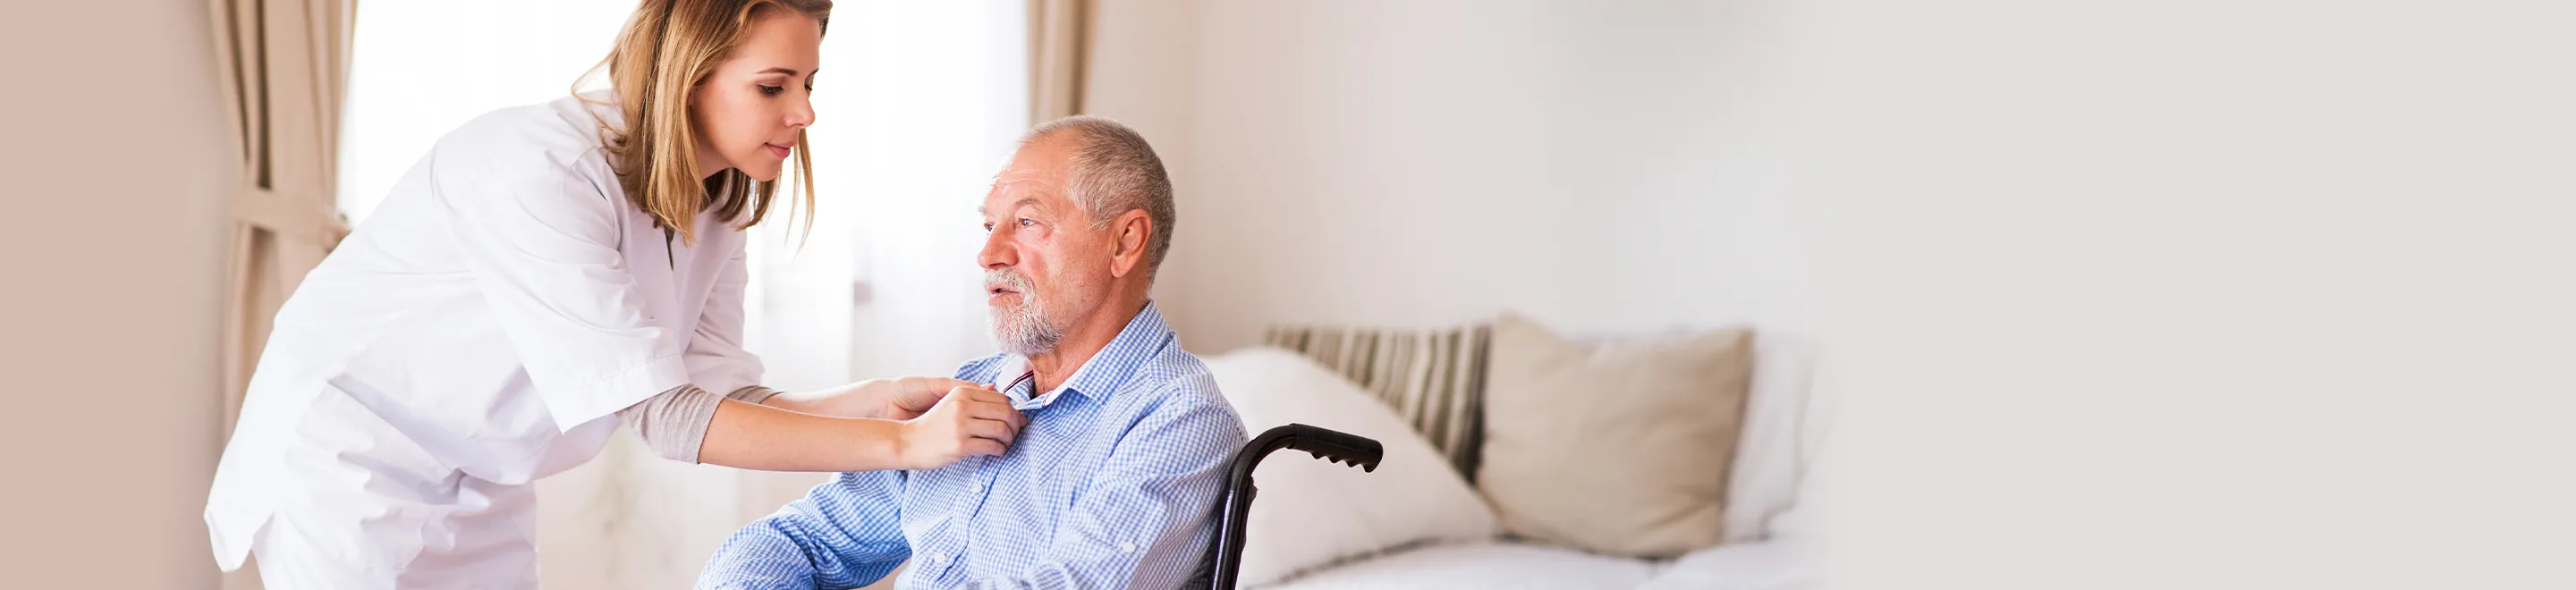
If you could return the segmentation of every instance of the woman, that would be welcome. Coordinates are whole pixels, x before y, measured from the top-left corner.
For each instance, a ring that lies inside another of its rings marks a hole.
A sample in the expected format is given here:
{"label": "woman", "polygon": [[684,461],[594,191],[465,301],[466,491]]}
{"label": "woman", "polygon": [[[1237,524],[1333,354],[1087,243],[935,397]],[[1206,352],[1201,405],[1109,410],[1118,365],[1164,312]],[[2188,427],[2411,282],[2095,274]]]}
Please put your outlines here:
{"label": "woman", "polygon": [[[267,588],[534,587],[534,480],[587,461],[623,421],[663,457],[750,469],[813,471],[924,469],[1002,450],[1023,422],[1004,397],[971,383],[929,378],[867,381],[827,391],[781,394],[757,385],[762,364],[742,348],[745,228],[766,219],[789,155],[808,179],[803,129],[814,120],[809,101],[829,0],[645,0],[606,59],[612,89],[484,115],[443,138],[399,182],[371,219],[310,274],[280,311],[251,385],[241,421],[222,459],[206,512],[218,561],[228,571],[256,551]],[[802,204],[811,218],[810,180]]]}

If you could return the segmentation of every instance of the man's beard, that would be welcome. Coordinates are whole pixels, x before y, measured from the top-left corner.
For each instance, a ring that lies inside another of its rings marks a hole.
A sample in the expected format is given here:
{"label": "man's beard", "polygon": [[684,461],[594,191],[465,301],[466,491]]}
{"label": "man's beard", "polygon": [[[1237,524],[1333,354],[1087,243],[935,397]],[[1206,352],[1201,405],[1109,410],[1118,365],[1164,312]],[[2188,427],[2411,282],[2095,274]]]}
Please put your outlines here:
{"label": "man's beard", "polygon": [[1003,351],[1024,356],[1036,355],[1049,351],[1061,341],[1066,327],[1048,312],[1044,304],[1025,277],[1011,269],[987,269],[985,280],[988,294],[992,287],[1001,287],[1017,293],[1021,298],[1016,305],[988,305],[994,339]]}

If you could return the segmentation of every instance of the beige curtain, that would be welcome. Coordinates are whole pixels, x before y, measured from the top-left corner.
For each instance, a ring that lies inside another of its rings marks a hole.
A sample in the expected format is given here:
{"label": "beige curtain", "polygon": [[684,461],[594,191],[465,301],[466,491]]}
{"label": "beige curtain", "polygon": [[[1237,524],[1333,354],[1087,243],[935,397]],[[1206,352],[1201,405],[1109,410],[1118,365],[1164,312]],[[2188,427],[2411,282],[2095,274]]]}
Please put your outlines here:
{"label": "beige curtain", "polygon": [[233,223],[224,340],[224,434],[229,438],[250,374],[265,343],[273,315],[286,297],[347,231],[335,205],[337,143],[354,7],[352,0],[210,0],[218,72],[227,114],[234,124],[243,167],[241,185],[234,189],[231,210]]}
{"label": "beige curtain", "polygon": [[[242,175],[231,200],[232,233],[225,315],[222,431],[227,441],[239,414],[246,386],[268,335],[274,314],[300,281],[347,232],[335,201],[337,146],[354,10],[353,0],[209,0],[221,94],[241,151]],[[256,567],[246,567],[222,580],[225,588],[257,588]]]}
{"label": "beige curtain", "polygon": [[1029,0],[1031,125],[1081,113],[1092,16],[1095,0]]}

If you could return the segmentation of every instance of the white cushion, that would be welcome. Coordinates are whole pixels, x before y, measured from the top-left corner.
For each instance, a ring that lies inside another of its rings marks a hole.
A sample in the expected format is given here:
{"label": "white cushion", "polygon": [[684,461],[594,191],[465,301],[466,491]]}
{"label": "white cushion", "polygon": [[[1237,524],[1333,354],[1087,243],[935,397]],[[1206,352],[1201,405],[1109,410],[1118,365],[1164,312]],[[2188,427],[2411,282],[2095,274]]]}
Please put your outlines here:
{"label": "white cushion", "polygon": [[1725,509],[1725,543],[1738,543],[1774,538],[1786,533],[1784,518],[1797,504],[1805,474],[1813,470],[1810,463],[1812,438],[1822,434],[1809,428],[1811,421],[1810,381],[1814,352],[1812,343],[1796,335],[1774,330],[1756,334],[1753,370],[1744,423],[1734,459]]}
{"label": "white cushion", "polygon": [[1506,589],[1517,588],[1561,590],[1631,590],[1647,582],[1656,569],[1652,562],[1585,553],[1558,547],[1496,542],[1474,542],[1423,547],[1333,568],[1294,579],[1274,590]]}
{"label": "white cushion", "polygon": [[1248,527],[1238,583],[1247,587],[1274,582],[1318,566],[1427,540],[1486,539],[1499,535],[1499,527],[1489,506],[1430,444],[1389,407],[1345,379],[1293,352],[1272,348],[1254,348],[1205,359],[1224,394],[1253,434],[1294,422],[1370,437],[1384,444],[1382,465],[1373,473],[1286,449],[1272,454],[1254,473],[1259,491],[1246,522]]}
{"label": "white cushion", "polygon": [[1667,565],[1639,590],[1796,590],[1811,587],[1811,571],[1803,545],[1784,541],[1723,545],[1688,554]]}

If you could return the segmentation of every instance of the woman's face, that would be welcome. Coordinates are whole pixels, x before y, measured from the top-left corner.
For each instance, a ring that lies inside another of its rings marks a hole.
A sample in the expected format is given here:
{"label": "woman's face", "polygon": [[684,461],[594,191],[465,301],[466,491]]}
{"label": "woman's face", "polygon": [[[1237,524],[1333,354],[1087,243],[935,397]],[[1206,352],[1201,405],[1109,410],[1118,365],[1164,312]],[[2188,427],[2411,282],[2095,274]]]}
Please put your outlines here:
{"label": "woman's face", "polygon": [[721,62],[691,92],[690,115],[696,133],[699,177],[705,177],[727,168],[737,169],[757,181],[774,181],[780,174],[785,160],[797,146],[799,133],[815,120],[810,101],[814,73],[819,65],[820,24],[816,20],[790,10],[762,10],[749,24],[742,41],[728,61]]}

